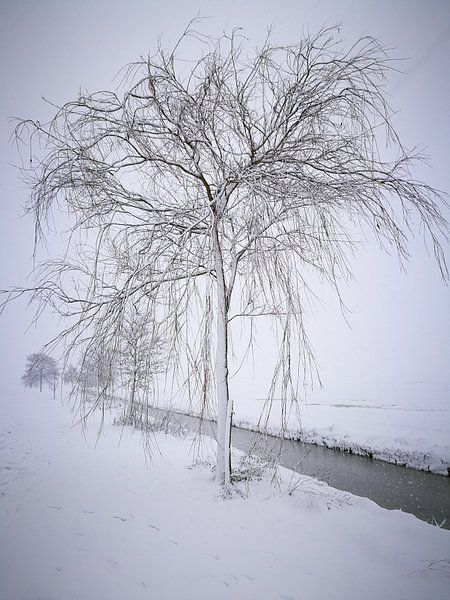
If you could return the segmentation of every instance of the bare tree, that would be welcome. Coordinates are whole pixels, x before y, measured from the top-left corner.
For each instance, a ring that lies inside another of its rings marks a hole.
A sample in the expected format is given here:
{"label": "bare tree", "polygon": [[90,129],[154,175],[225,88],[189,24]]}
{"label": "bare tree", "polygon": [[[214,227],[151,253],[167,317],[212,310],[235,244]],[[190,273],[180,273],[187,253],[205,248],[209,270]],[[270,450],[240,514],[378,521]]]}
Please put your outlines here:
{"label": "bare tree", "polygon": [[64,370],[63,375],[63,380],[64,384],[75,385],[78,380],[79,376],[79,372],[77,368],[72,364],[68,364]]}
{"label": "bare tree", "polygon": [[27,361],[25,371],[21,378],[22,381],[26,387],[34,387],[38,385],[41,393],[43,384],[44,382],[53,389],[53,397],[55,397],[56,391],[56,384],[58,379],[59,371],[56,361],[50,356],[42,352],[32,354],[27,357]]}
{"label": "bare tree", "polygon": [[132,304],[124,317],[119,348],[119,368],[123,382],[129,392],[128,405],[128,415],[134,414],[136,410],[136,402],[139,392],[143,392],[145,397],[147,392],[152,386],[152,377],[164,370],[163,351],[163,345],[157,334],[154,324],[148,320],[147,311]]}
{"label": "bare tree", "polygon": [[101,338],[97,338],[94,332],[91,342],[82,348],[78,381],[76,385],[76,391],[80,391],[83,399],[94,397],[94,405],[111,398],[114,394],[114,385],[117,373],[116,362],[116,358],[110,347]]}
{"label": "bare tree", "polygon": [[[217,394],[217,481],[230,484],[230,442],[233,407],[228,385],[232,319],[270,315],[281,329],[280,353],[269,397],[280,387],[284,406],[297,396],[296,369],[313,374],[316,369],[303,318],[308,279],[316,272],[339,292],[339,284],[349,273],[348,260],[355,244],[355,232],[372,233],[384,249],[394,249],[402,262],[408,257],[408,236],[417,220],[431,244],[443,276],[448,276],[441,245],[447,230],[441,210],[444,195],[414,177],[412,169],[421,156],[404,148],[393,127],[384,85],[393,65],[384,48],[372,37],[363,37],[348,49],[335,37],[336,29],[326,29],[286,47],[274,44],[270,35],[262,48],[250,56],[237,32],[214,41],[189,28],[171,52],[164,49],[127,67],[119,90],[85,94],[59,108],[51,122],[21,121],[16,129],[17,139],[29,142],[30,160],[24,171],[32,187],[28,210],[34,216],[38,238],[44,234],[44,224],[59,205],[74,218],[66,258],[42,265],[34,287],[10,290],[8,300],[25,293],[72,319],[63,334],[75,347],[83,340],[109,343],[110,354],[115,352],[128,309],[133,304],[146,304],[146,315],[155,322],[159,335],[169,341],[168,357],[182,372],[190,392],[201,397],[203,407],[210,403],[213,386]],[[200,58],[193,62],[183,60],[182,45],[186,40],[199,42]]]}

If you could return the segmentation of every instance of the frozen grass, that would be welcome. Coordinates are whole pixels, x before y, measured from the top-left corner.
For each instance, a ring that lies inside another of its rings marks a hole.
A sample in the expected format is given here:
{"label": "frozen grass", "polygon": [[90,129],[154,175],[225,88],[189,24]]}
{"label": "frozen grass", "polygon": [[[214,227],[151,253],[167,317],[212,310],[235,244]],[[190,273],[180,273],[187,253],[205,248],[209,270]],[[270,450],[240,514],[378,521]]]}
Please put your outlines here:
{"label": "frozen grass", "polygon": [[428,525],[405,513],[383,510],[371,502],[331,488],[308,477],[299,477],[282,468],[276,472],[257,461],[241,462],[242,479],[233,486],[240,492],[225,500],[220,498],[212,469],[214,449],[208,442],[200,449],[191,436],[174,436],[155,430],[152,463],[145,462],[141,433],[129,427],[113,427],[114,414],[107,415],[103,434],[97,439],[98,415],[93,415],[84,439],[79,427],[72,427],[72,414],[57,402],[42,394],[26,393],[1,398],[0,446],[1,450],[0,495],[0,597],[10,600],[29,599],[157,599],[322,599],[447,600],[450,571],[450,532]]}

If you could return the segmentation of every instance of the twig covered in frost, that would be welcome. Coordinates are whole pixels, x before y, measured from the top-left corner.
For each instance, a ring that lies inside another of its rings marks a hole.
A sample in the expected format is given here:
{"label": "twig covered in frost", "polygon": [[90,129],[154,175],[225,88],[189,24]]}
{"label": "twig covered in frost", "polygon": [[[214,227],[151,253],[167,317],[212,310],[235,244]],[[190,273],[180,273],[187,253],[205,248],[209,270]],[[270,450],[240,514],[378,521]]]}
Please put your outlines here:
{"label": "twig covered in frost", "polygon": [[[349,260],[356,246],[355,232],[372,233],[383,248],[395,251],[402,262],[408,258],[408,238],[417,221],[431,244],[443,277],[448,276],[441,245],[447,227],[441,211],[445,196],[429,185],[416,180],[412,171],[421,154],[405,149],[393,127],[384,85],[394,65],[385,48],[371,36],[362,37],[347,49],[338,37],[336,28],[328,28],[290,45],[278,45],[268,36],[262,47],[250,55],[238,30],[214,40],[197,33],[192,23],[171,52],[160,46],[155,54],[129,65],[118,90],[86,93],[58,108],[50,123],[24,119],[17,124],[16,139],[29,144],[29,160],[22,170],[31,190],[28,211],[34,217],[37,241],[45,236],[45,224],[53,212],[62,210],[73,220],[65,256],[37,268],[35,285],[6,291],[6,302],[25,294],[38,302],[38,313],[47,305],[64,317],[68,324],[63,333],[69,352],[81,352],[84,362],[100,341],[109,358],[107,373],[111,375],[131,306],[152,325],[155,339],[166,340],[167,369],[182,377],[190,397],[200,397],[204,413],[211,405],[215,388],[218,419],[216,480],[227,485],[231,482],[230,445],[233,404],[228,385],[231,355],[232,319],[266,316],[278,326],[281,349],[260,426],[267,424],[274,395],[281,396],[282,429],[286,427],[290,405],[295,407],[301,378],[319,376],[305,326],[304,313],[311,291],[307,280],[314,274],[329,282],[337,292],[350,274]],[[199,46],[198,59],[184,61],[184,42]],[[108,385],[99,385],[98,400],[106,396]]]}

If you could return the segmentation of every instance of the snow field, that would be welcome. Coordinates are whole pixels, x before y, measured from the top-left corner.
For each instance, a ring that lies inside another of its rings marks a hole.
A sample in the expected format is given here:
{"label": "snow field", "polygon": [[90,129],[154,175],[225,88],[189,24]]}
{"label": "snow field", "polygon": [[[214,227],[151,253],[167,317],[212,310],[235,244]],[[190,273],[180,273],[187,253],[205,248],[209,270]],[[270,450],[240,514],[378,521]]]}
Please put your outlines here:
{"label": "snow field", "polygon": [[[292,473],[280,468],[276,486],[272,486],[270,473],[262,480],[239,484],[242,494],[226,500],[219,498],[211,469],[201,463],[193,467],[193,441],[156,433],[151,463],[146,463],[140,434],[132,429],[112,426],[113,414],[107,414],[103,434],[97,439],[100,414],[93,414],[84,439],[68,408],[42,392],[2,396],[0,435],[1,468],[0,481],[0,597],[10,600],[130,599],[308,599],[447,599],[450,580],[450,532],[423,523],[411,515],[381,509],[372,502],[333,489],[310,478],[292,479]],[[212,443],[206,442],[202,455],[207,463],[214,450]]]}
{"label": "snow field", "polygon": [[[284,436],[291,439],[301,439],[306,442],[349,451],[421,470],[447,475],[450,468],[450,383],[424,382],[394,383],[389,386],[381,385],[368,397],[367,390],[355,388],[352,395],[342,390],[333,395],[325,389],[310,391],[299,405],[299,416],[292,406]],[[256,430],[264,405],[264,400],[252,398],[248,395],[242,396],[234,392],[234,425],[246,429]],[[273,435],[280,435],[280,413],[281,403],[274,400],[266,428]],[[173,402],[162,397],[158,405],[197,416],[200,412],[197,407],[179,401]]]}

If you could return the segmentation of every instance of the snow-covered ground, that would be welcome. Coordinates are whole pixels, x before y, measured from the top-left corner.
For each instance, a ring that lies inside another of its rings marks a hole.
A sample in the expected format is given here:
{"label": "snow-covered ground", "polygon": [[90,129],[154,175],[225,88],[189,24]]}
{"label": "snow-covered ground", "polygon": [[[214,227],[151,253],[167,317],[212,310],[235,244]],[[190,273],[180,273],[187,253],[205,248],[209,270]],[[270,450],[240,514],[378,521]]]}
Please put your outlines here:
{"label": "snow-covered ground", "polygon": [[[1,397],[0,446],[1,457],[0,486],[0,597],[10,600],[119,599],[277,599],[422,599],[447,600],[450,581],[450,532],[428,525],[405,513],[383,510],[370,501],[341,492],[308,478],[293,481],[290,472],[281,468],[277,487],[270,484],[270,472],[264,480],[241,484],[242,495],[220,500],[210,467],[192,464],[192,440],[156,433],[152,464],[146,464],[140,434],[111,425],[112,415],[107,414],[103,435],[96,439],[100,414],[93,415],[85,439],[78,427],[72,427],[73,414],[47,393],[29,392]],[[205,460],[213,449],[204,448]]]}
{"label": "snow-covered ground", "polygon": [[[295,438],[301,437],[304,441],[347,450],[415,468],[447,475],[450,468],[450,390],[446,389],[444,393],[419,398],[419,392],[412,389],[410,394],[399,394],[386,400],[371,398],[341,398],[332,403],[325,393],[317,393],[312,401],[301,405],[300,410],[300,426],[296,425],[295,419],[291,419],[287,434]],[[261,407],[261,402],[243,402],[236,410],[236,423],[241,426],[252,428],[257,421],[256,417]],[[275,434],[279,429],[276,406],[269,422],[270,428]]]}
{"label": "snow-covered ground", "polygon": [[[351,395],[345,390],[331,394],[327,389],[307,392],[306,400],[299,404],[299,414],[292,408],[285,436],[303,441],[345,450],[422,470],[448,475],[450,467],[450,384],[433,382],[413,382],[398,384],[391,382],[389,387],[380,385],[378,389],[374,388],[370,397],[365,389],[358,392],[356,385]],[[256,429],[264,404],[264,400],[234,394],[234,423],[238,426],[249,429]],[[275,399],[269,416],[267,429],[275,435],[280,435],[280,403]],[[185,402],[162,400],[157,404],[196,415],[200,413],[198,408]]]}

